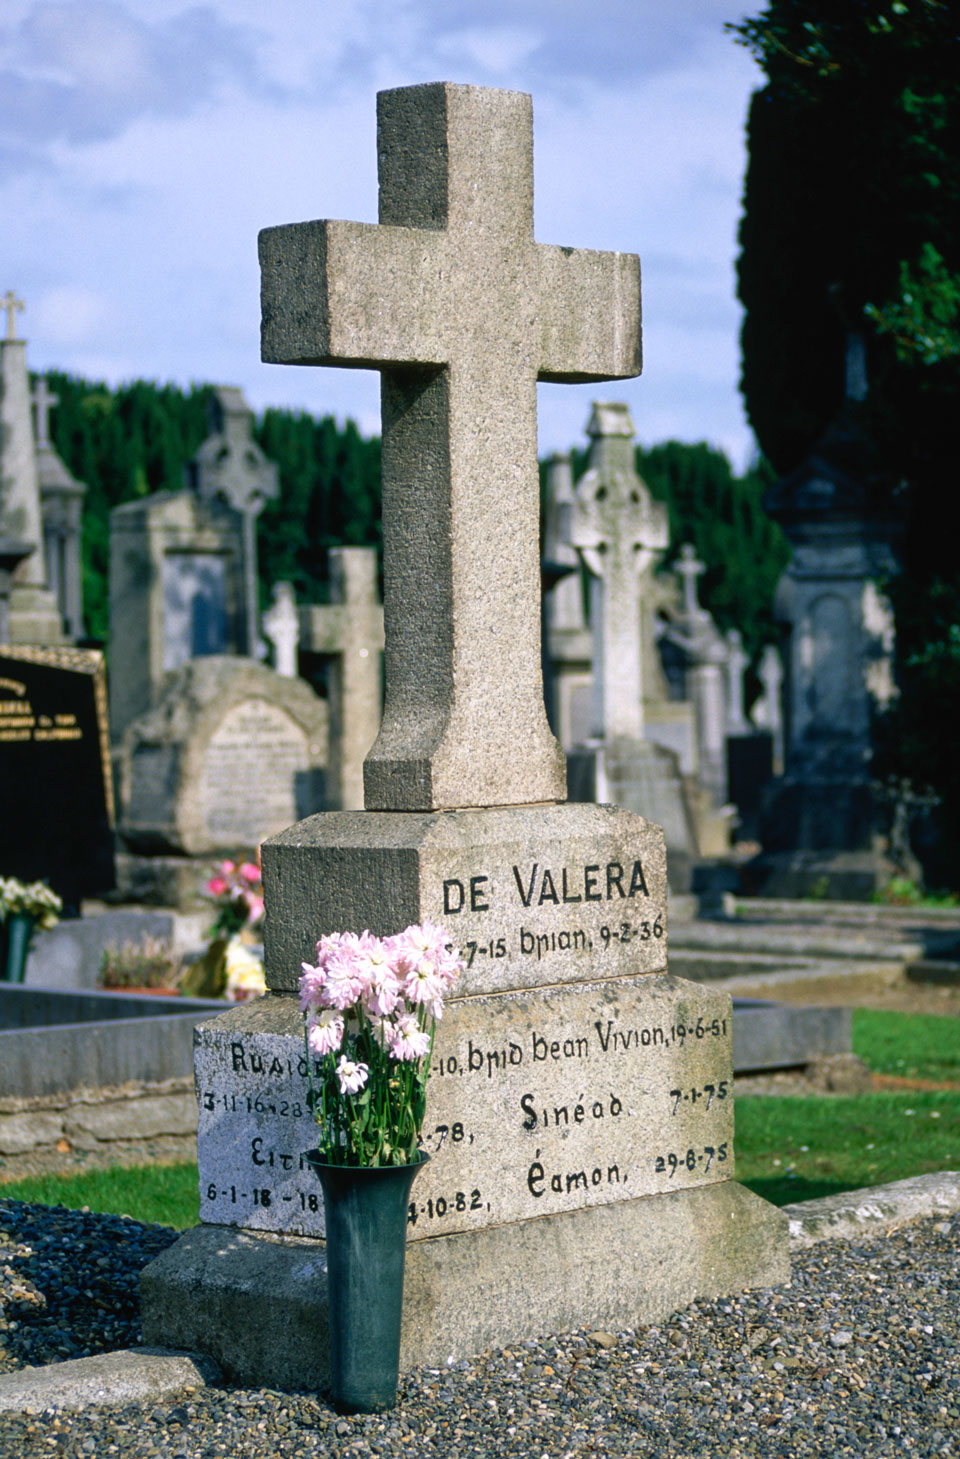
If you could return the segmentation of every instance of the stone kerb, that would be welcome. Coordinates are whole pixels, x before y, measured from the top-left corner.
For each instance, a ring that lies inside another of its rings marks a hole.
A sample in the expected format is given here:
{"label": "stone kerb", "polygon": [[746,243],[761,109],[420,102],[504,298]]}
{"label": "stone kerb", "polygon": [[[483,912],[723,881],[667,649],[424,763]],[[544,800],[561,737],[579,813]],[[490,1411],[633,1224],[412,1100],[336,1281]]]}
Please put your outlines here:
{"label": "stone kerb", "polygon": [[250,660],[214,655],[195,660],[165,677],[157,706],[125,730],[120,753],[123,838],[131,848],[147,852],[170,851],[191,856],[254,847],[320,801],[319,785],[328,750],[326,706],[303,681],[283,678]]}

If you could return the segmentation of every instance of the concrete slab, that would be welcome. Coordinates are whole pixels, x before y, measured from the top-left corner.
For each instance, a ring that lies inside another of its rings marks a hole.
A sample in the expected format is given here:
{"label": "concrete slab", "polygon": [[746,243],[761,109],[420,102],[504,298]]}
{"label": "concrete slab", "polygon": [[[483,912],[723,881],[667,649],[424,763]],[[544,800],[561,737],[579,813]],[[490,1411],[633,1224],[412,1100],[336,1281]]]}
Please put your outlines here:
{"label": "concrete slab", "polygon": [[885,1185],[789,1205],[782,1208],[790,1223],[790,1245],[797,1250],[830,1239],[889,1234],[917,1219],[937,1215],[946,1217],[960,1212],[960,1172],[948,1171],[910,1178]]}
{"label": "concrete slab", "polygon": [[219,1373],[211,1358],[167,1349],[146,1347],[134,1350],[122,1350],[40,1367],[29,1367],[0,1376],[0,1411],[41,1411],[53,1408],[77,1410],[167,1398],[188,1388],[196,1389],[218,1380]]}

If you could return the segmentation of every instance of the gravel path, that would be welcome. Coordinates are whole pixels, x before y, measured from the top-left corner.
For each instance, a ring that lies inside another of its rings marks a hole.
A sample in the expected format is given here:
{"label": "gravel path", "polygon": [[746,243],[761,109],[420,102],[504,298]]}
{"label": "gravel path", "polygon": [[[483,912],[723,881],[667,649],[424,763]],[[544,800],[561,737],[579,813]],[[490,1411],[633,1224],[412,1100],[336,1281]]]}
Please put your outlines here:
{"label": "gravel path", "polygon": [[[322,1455],[332,1459],[404,1456],[576,1459],[581,1455],[745,1459],[749,1456],[956,1456],[960,1451],[960,1219],[923,1221],[891,1237],[825,1243],[794,1254],[791,1286],[694,1304],[665,1323],[622,1333],[569,1332],[486,1353],[444,1371],[420,1369],[402,1379],[398,1407],[387,1415],[347,1418],[336,1416],[317,1395],[215,1387],[184,1392],[172,1401],[77,1413],[0,1414],[0,1457],[8,1459],[138,1456],[177,1459],[262,1459],[266,1456]],[[140,1268],[176,1238],[177,1232],[128,1220],[0,1200],[0,1372],[138,1344],[137,1278]]]}

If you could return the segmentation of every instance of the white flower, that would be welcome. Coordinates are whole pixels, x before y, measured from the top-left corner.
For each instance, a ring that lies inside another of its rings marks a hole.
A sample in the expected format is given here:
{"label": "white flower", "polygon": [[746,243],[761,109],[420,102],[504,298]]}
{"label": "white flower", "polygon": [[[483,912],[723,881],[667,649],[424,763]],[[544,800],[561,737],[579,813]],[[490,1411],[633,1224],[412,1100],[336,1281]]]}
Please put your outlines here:
{"label": "white flower", "polygon": [[264,995],[266,988],[263,966],[259,959],[240,941],[239,937],[233,937],[228,941],[225,957],[225,964],[227,976],[225,996],[229,1001],[237,1002],[249,1000]]}
{"label": "white flower", "polygon": [[350,1061],[344,1054],[337,1065],[337,1075],[339,1080],[341,1093],[346,1094],[355,1094],[366,1084],[369,1072],[369,1067],[365,1063]]}

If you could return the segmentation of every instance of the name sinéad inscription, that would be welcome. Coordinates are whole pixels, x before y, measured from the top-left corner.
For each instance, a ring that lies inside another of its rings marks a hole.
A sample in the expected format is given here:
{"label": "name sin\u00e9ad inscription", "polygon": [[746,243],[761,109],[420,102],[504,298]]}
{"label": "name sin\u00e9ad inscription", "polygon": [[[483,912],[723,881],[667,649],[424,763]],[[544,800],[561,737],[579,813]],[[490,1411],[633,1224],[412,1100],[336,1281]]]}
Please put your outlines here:
{"label": "name sin\u00e9ad inscription", "polygon": [[[732,1038],[729,998],[662,974],[604,984],[468,998],[450,1003],[438,1031],[430,1082],[425,1147],[433,1157],[414,1187],[408,1231],[411,1240],[728,1178],[733,1172]],[[201,1033],[195,1061],[199,1104],[198,1148],[202,1220],[310,1235],[324,1234],[320,1187],[302,1157],[316,1142],[299,1017],[293,1004],[290,1032],[230,1037],[208,1024]]]}

